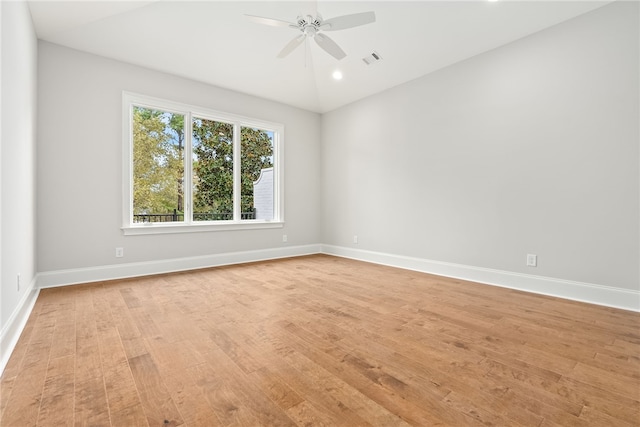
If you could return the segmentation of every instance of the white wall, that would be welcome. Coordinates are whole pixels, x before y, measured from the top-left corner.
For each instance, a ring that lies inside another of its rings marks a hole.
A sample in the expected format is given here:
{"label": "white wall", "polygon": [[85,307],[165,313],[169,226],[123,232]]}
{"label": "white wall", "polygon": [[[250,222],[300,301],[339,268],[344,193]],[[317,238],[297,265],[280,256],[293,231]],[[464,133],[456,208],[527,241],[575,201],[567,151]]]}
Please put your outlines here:
{"label": "white wall", "polygon": [[[370,251],[514,273],[533,275],[639,291],[639,48],[638,3],[617,2],[567,22],[324,115],[322,125],[323,243],[356,251]],[[526,253],[538,254],[538,268],[525,267]],[[353,235],[358,235],[358,245],[353,244]]]}
{"label": "white wall", "polygon": [[[38,130],[38,226],[37,231],[38,271],[44,274],[69,269],[91,269],[102,266],[147,262],[294,246],[316,244],[320,241],[320,167],[318,161],[320,153],[320,115],[269,101],[47,43],[39,42]],[[285,198],[285,228],[274,229],[159,235],[123,236],[121,231],[122,187],[122,127],[121,98],[123,90],[284,124]],[[124,258],[115,258],[114,247],[124,247]],[[283,233],[288,234],[288,243],[281,242]]]}
{"label": "white wall", "polygon": [[[36,272],[35,249],[35,174],[37,41],[26,2],[0,2],[1,16],[1,130],[1,196],[0,223],[1,245],[0,268],[1,274],[0,297],[0,372],[6,361],[7,350],[20,332],[21,326],[10,321],[17,317],[32,291]],[[21,285],[19,291],[16,283],[19,273]]]}

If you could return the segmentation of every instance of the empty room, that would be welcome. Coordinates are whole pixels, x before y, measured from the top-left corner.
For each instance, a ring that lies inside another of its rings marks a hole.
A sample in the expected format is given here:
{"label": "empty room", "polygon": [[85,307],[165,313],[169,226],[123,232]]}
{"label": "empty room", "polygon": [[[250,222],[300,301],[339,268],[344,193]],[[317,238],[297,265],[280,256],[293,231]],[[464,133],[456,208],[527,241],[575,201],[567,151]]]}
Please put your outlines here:
{"label": "empty room", "polygon": [[640,426],[640,4],[636,1],[374,1],[4,1],[0,1],[1,40],[0,183],[0,426]]}

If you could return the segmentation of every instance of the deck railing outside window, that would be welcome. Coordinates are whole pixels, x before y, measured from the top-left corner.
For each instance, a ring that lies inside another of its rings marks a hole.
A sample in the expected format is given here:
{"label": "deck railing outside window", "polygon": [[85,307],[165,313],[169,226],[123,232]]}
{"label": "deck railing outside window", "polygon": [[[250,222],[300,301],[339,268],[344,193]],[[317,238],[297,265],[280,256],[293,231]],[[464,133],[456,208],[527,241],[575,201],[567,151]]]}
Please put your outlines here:
{"label": "deck railing outside window", "polygon": [[[179,222],[184,221],[184,214],[175,210],[173,213],[134,214],[133,217],[134,223],[172,222]],[[193,221],[216,221],[233,220],[233,212],[227,212],[223,213],[193,213]],[[251,211],[249,212],[241,212],[241,220],[248,220],[255,219],[255,211]]]}

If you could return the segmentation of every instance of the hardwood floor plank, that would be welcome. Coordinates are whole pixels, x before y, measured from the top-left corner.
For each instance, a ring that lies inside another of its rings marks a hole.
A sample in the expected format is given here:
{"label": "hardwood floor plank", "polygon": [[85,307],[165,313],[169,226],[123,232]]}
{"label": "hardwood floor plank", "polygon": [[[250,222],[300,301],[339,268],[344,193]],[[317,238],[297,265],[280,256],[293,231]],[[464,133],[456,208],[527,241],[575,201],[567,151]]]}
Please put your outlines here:
{"label": "hardwood floor plank", "polygon": [[590,425],[595,426],[599,425],[604,426],[629,427],[638,426],[640,423],[640,417],[636,418],[635,422],[627,422],[622,420],[618,417],[614,417],[603,413],[592,408],[588,406],[585,406],[584,409],[580,415],[580,419],[586,422]]}
{"label": "hardwood floor plank", "polygon": [[32,333],[30,334],[26,352],[22,358],[22,362],[13,382],[11,393],[7,401],[0,421],[0,425],[35,425],[42,398],[51,349],[55,323],[55,318],[50,305],[42,303],[35,314],[35,319]]}
{"label": "hardwood floor plank", "polygon": [[584,382],[612,393],[622,396],[628,396],[635,400],[640,400],[640,389],[637,382],[629,381],[629,377],[622,376],[596,367],[578,363],[572,372],[566,376],[582,382]]}
{"label": "hardwood floor plank", "polygon": [[545,417],[540,427],[592,427],[589,422],[578,417],[566,413],[558,412]]}
{"label": "hardwood floor plank", "polygon": [[74,366],[75,362],[73,354],[50,360],[39,409],[38,414],[37,425],[46,426],[54,426],[73,425],[74,421]]}
{"label": "hardwood floor plank", "polygon": [[137,308],[142,306],[139,299],[131,288],[123,288],[125,289],[120,289],[120,293],[128,309],[132,309]]}
{"label": "hardwood floor plank", "polygon": [[493,406],[494,410],[486,410],[480,405],[472,400],[471,396],[464,396],[452,391],[442,400],[452,408],[468,417],[468,419],[460,419],[453,421],[457,424],[450,425],[490,425],[495,426],[508,425],[512,426],[533,425],[539,425],[542,420],[542,418],[531,413],[524,411],[520,413],[514,412],[521,421],[520,422],[515,419],[506,419],[501,415],[504,406],[499,404],[499,402],[494,402]]}
{"label": "hardwood floor plank", "polygon": [[[101,378],[103,374],[99,348],[98,333],[95,321],[91,314],[79,316],[76,321],[76,339],[75,362],[75,382],[83,382],[95,378]],[[92,307],[92,304],[88,301],[87,306]]]}
{"label": "hardwood floor plank", "polygon": [[198,351],[196,346],[191,341],[187,340],[176,342],[166,342],[159,336],[154,339],[149,339],[144,341],[159,371],[163,373],[168,373],[181,372],[186,370],[192,366],[198,365],[205,362],[204,356]]}
{"label": "hardwood floor plank", "polygon": [[225,381],[215,385],[207,387],[205,394],[216,415],[221,421],[222,425],[227,426],[245,426],[260,425],[260,422],[252,410],[248,406],[243,403],[243,399],[238,396],[233,386]]}
{"label": "hardwood floor plank", "polygon": [[[11,356],[7,363],[0,379],[3,382],[10,379],[14,379],[18,375],[29,346],[38,314],[37,313],[34,309],[23,330]],[[3,395],[3,400],[9,396]],[[0,406],[1,409],[4,406]]]}
{"label": "hardwood floor plank", "polygon": [[13,389],[7,403],[0,422],[0,426],[35,426],[42,398],[47,368],[46,359],[43,364],[34,364],[24,368],[16,378],[14,382]]}
{"label": "hardwood floor plank", "polygon": [[140,400],[150,426],[157,425],[179,426],[185,424],[174,402],[166,388],[158,370],[150,355],[147,354],[129,359],[129,364],[140,398]]}
{"label": "hardwood floor plank", "polygon": [[[348,384],[340,380],[323,368],[296,352],[293,351],[282,357],[287,365],[279,367],[279,372],[286,383],[300,394],[304,395],[308,403],[322,412],[326,418],[331,419],[331,425],[338,426],[366,425],[377,426],[395,426],[406,425],[401,419],[373,401],[365,398],[363,394]],[[299,411],[303,408],[287,412],[297,421],[301,415]]]}
{"label": "hardwood floor plank", "polygon": [[591,367],[601,369],[623,377],[631,377],[640,381],[640,366],[626,358],[621,359],[608,354],[596,353],[595,357],[590,360],[586,360],[582,361],[583,364],[591,366]]}
{"label": "hardwood floor plank", "polygon": [[74,426],[107,426],[111,425],[106,392],[103,378],[101,375],[96,377],[90,377],[82,382],[76,380],[74,394]]}
{"label": "hardwood floor plank", "polygon": [[287,415],[299,426],[335,427],[341,425],[340,421],[324,413],[313,406],[313,405],[306,401],[303,401],[287,409]]}
{"label": "hardwood floor plank", "polygon": [[[143,306],[138,309],[134,309],[130,310],[131,317],[137,329],[140,333],[141,337],[146,338],[153,338],[161,336],[162,334],[161,330],[159,329],[154,320],[145,309],[150,309],[146,306]],[[152,303],[145,300],[145,304],[152,304]]]}
{"label": "hardwood floor plank", "polygon": [[[265,328],[260,324],[256,324],[254,329],[243,329],[239,338],[244,343],[251,343],[250,348],[254,357],[266,365],[271,367],[277,375],[297,393],[304,393],[308,399],[311,392],[312,401],[314,405],[325,408],[341,408],[340,411],[347,410],[343,399],[337,398],[336,393],[341,394],[355,390],[349,389],[342,381],[327,383],[327,377],[332,378],[329,373],[302,356],[296,354],[293,349],[286,345],[280,338],[278,329],[270,328]],[[356,417],[348,424],[355,425],[363,425],[364,421]],[[341,419],[349,418],[347,414],[341,413]],[[322,377],[322,371],[326,375]]]}
{"label": "hardwood floor plank", "polygon": [[163,380],[170,394],[185,422],[185,425],[192,426],[203,426],[214,427],[223,425],[209,404],[202,390],[196,383],[201,380],[196,376],[195,380],[188,370],[179,372],[163,375]]}
{"label": "hardwood floor plank", "polygon": [[0,421],[2,420],[6,407],[12,392],[15,381],[15,376],[8,378],[2,378],[0,381]]}
{"label": "hardwood floor plank", "polygon": [[381,426],[437,425],[562,426],[640,426],[640,314],[324,255],[308,256],[42,290],[0,381],[0,425],[155,426]]}
{"label": "hardwood floor plank", "polygon": [[596,386],[567,377],[563,377],[557,385],[545,383],[541,384],[542,387],[549,388],[560,395],[567,396],[572,400],[594,408],[603,413],[619,419],[634,423],[640,419],[640,401],[631,396],[622,396]]}
{"label": "hardwood floor plank", "polygon": [[298,418],[302,415],[299,411],[315,408],[322,408],[325,414],[325,419],[333,419],[331,425],[342,425],[346,426],[357,425],[401,425],[401,420],[370,400],[364,399],[362,394],[344,382],[339,380],[324,369],[298,353],[282,342],[277,331],[272,329],[266,332],[262,326],[258,326],[252,332],[254,356],[273,369],[285,383],[299,395],[304,395],[310,405],[295,405],[300,409],[287,410],[287,414],[291,414],[297,422]]}
{"label": "hardwood floor plank", "polygon": [[[105,388],[110,411],[112,424],[115,424],[116,419],[129,419],[136,420],[140,418],[137,412],[142,408],[134,380],[123,348],[116,328],[113,327],[99,332],[100,353],[104,379]],[[118,416],[114,418],[114,414],[118,414]]]}
{"label": "hardwood floor plank", "polygon": [[241,368],[244,373],[250,373],[262,368],[262,364],[255,360],[243,347],[239,345],[223,331],[219,329],[213,328],[208,331],[213,342],[215,342],[236,365]]}
{"label": "hardwood floor plank", "polygon": [[150,427],[141,403],[137,403],[130,406],[121,408],[114,411],[110,411],[111,426],[144,427]]}
{"label": "hardwood floor plank", "polygon": [[[368,368],[375,368],[366,362],[358,360],[342,349],[329,343],[319,344],[319,337],[315,336],[309,332],[292,323],[283,323],[284,330],[291,333],[294,339],[288,341],[293,348],[326,370],[341,378],[348,384],[381,406],[408,422],[419,425],[429,425],[437,422],[438,418],[430,413],[427,406],[433,407],[423,400],[419,408],[412,403],[407,401],[401,397],[397,397],[397,391],[407,387],[404,383],[383,372],[370,372]],[[455,421],[461,422],[465,418],[460,414]],[[447,408],[442,408],[442,412],[447,412]],[[343,363],[346,359],[347,363]]]}
{"label": "hardwood floor plank", "polygon": [[281,408],[286,411],[288,409],[305,401],[283,381],[279,377],[279,376],[265,367],[263,367],[255,371],[248,376],[248,379],[258,387],[262,389],[265,394],[275,403]]}
{"label": "hardwood floor plank", "polygon": [[242,404],[242,398],[236,393],[235,388],[225,377],[224,373],[218,373],[219,367],[214,361],[226,357],[219,349],[213,351],[211,358],[211,362],[189,368],[188,371],[194,379],[197,388],[214,413],[217,418],[211,420],[211,425],[216,425],[216,419],[219,421],[219,425],[226,426],[245,426],[258,425],[258,421],[251,411],[249,407]]}
{"label": "hardwood floor plank", "polygon": [[270,399],[264,391],[252,386],[250,379],[246,376],[242,370],[236,368],[237,365],[231,365],[231,360],[227,360],[220,358],[216,361],[225,368],[223,377],[228,384],[233,384],[234,390],[236,394],[241,400],[242,405],[247,406],[260,425],[280,426],[294,426],[295,424],[278,405]]}
{"label": "hardwood floor plank", "polygon": [[[558,394],[542,388],[535,385],[535,380],[531,381],[530,379],[521,377],[516,378],[510,370],[500,369],[490,369],[486,374],[487,378],[494,379],[495,382],[503,385],[506,389],[505,395],[512,393],[517,395],[522,401],[513,407],[521,407],[533,413],[538,413],[542,415],[552,408],[571,414],[575,416],[579,416],[584,405],[571,400],[566,399]],[[548,381],[543,379],[536,380],[542,382]],[[543,408],[546,404],[550,409]]]}
{"label": "hardwood floor plank", "polygon": [[21,366],[27,352],[29,344],[37,317],[36,307],[34,311],[27,322],[13,353],[6,366],[0,378],[0,421],[1,421],[14,387],[16,378],[20,373]]}

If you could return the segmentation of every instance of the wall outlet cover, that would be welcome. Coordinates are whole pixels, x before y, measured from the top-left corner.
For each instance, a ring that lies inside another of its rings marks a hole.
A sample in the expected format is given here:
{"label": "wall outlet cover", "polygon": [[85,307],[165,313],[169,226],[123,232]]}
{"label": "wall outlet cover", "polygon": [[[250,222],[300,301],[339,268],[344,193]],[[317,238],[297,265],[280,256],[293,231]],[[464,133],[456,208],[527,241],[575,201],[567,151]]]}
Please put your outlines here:
{"label": "wall outlet cover", "polygon": [[537,255],[533,254],[527,254],[527,259],[526,264],[527,266],[536,267],[537,265]]}

